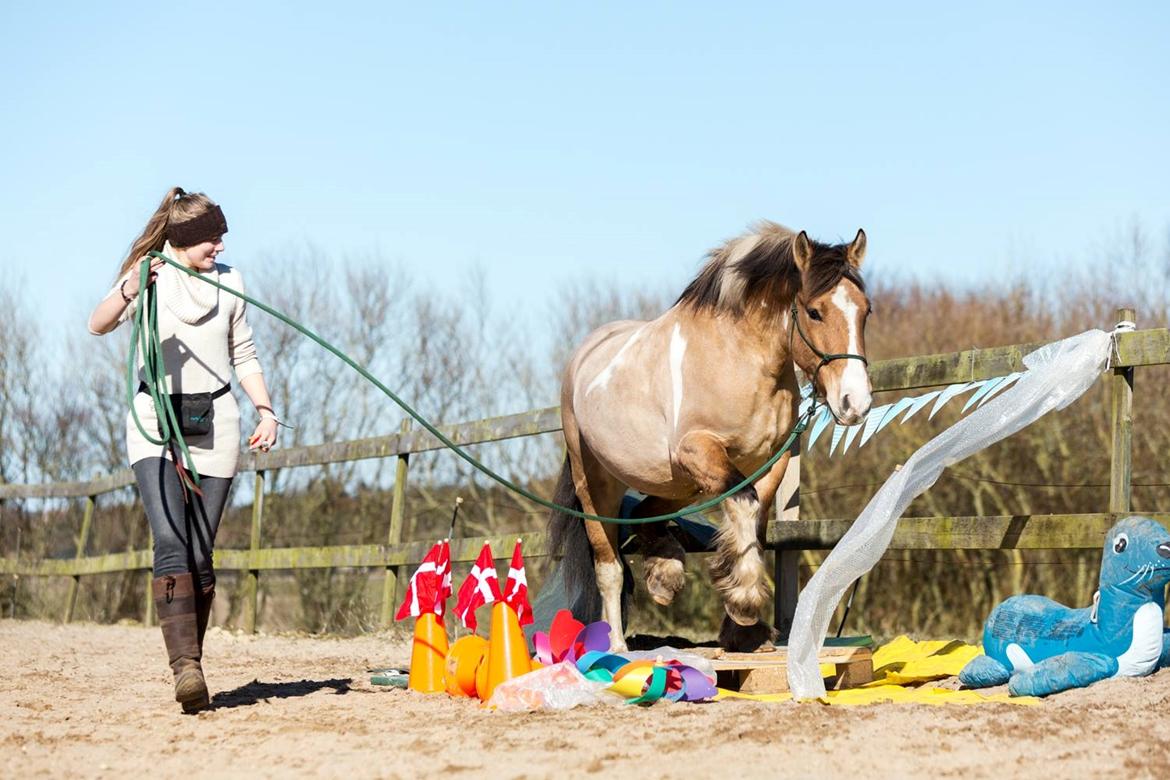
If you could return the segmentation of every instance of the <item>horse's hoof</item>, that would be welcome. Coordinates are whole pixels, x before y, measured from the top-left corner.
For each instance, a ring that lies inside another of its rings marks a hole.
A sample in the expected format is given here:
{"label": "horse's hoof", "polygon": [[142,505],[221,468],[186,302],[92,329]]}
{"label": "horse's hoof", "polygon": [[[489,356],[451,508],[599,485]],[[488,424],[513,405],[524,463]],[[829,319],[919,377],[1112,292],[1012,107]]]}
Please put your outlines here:
{"label": "horse's hoof", "polygon": [[733,620],[730,615],[726,615],[723,620],[719,636],[719,643],[725,650],[733,652],[748,652],[765,651],[773,648],[772,643],[777,637],[775,630],[765,622],[759,621],[749,626],[742,625]]}
{"label": "horse's hoof", "polygon": [[646,585],[651,598],[658,604],[664,606],[670,605],[678,594],[682,591],[686,583],[683,562],[674,558],[646,557],[644,563]]}
{"label": "horse's hoof", "polygon": [[[763,602],[761,598],[756,598],[757,594],[748,591],[743,593],[735,594],[724,594],[724,607],[726,616],[739,625],[745,627],[753,626],[760,621],[760,612]],[[733,595],[743,596],[740,598],[732,598]]]}

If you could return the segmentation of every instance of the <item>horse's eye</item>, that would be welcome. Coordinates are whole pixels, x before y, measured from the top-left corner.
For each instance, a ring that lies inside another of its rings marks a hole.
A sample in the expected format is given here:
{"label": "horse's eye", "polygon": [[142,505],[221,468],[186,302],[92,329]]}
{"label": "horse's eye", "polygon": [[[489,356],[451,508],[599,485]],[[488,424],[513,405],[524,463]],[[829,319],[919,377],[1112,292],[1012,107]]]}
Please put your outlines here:
{"label": "horse's eye", "polygon": [[1124,552],[1128,544],[1128,538],[1125,533],[1121,533],[1115,538],[1113,548],[1115,552],[1119,554]]}
{"label": "horse's eye", "polygon": [[806,311],[810,319],[817,321],[822,321],[822,317],[818,310],[809,307]]}
{"label": "horse's eye", "polygon": [[871,304],[867,309],[866,315],[867,317],[873,314],[875,312]]}

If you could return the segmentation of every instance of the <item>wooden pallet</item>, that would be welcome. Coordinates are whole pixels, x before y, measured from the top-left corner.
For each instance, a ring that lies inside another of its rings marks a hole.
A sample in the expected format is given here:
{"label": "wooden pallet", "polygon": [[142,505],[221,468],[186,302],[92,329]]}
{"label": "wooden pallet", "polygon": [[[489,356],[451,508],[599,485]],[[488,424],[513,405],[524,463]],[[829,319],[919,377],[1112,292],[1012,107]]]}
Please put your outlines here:
{"label": "wooden pallet", "polygon": [[[788,647],[780,646],[767,651],[748,653],[726,652],[719,648],[697,648],[686,650],[711,659],[716,670],[719,686],[745,693],[778,693],[789,691],[787,676]],[[871,646],[835,646],[823,648],[818,656],[819,664],[833,664],[837,673],[826,681],[826,687],[834,690],[853,687],[872,681],[874,672]]]}

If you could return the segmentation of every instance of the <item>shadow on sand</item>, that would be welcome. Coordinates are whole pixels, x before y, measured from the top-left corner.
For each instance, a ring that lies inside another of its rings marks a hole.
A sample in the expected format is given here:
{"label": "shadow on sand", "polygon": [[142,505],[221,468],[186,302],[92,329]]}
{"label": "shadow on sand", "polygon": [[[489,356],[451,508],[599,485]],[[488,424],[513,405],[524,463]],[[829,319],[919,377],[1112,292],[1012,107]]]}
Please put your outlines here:
{"label": "shadow on sand", "polygon": [[262,682],[255,680],[233,690],[216,693],[212,698],[209,710],[224,709],[252,705],[273,699],[282,699],[306,696],[324,689],[332,689],[335,694],[341,695],[350,692],[352,678],[338,679],[325,680],[306,680],[287,682]]}

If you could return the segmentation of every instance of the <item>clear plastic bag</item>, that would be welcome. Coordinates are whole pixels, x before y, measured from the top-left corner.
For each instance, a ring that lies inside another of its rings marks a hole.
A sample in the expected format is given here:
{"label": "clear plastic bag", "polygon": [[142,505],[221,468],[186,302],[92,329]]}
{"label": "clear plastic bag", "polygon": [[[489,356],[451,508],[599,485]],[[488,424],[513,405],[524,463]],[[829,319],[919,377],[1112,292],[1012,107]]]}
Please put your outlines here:
{"label": "clear plastic bag", "polygon": [[620,703],[621,699],[606,693],[609,683],[587,680],[572,663],[563,662],[544,667],[504,682],[498,685],[487,705],[505,712],[521,712],[547,709],[552,710],[565,710],[580,706],[604,702],[609,703]]}
{"label": "clear plastic bag", "polygon": [[1108,362],[1113,336],[1100,330],[1092,330],[1039,348],[1024,358],[1027,371],[1016,384],[921,447],[881,487],[800,594],[789,642],[789,684],[795,699],[822,697],[826,694],[817,659],[833,612],[850,585],[874,566],[888,548],[899,518],[913,499],[934,484],[945,468],[1020,430],[1048,412],[1061,409],[1080,397],[1097,379]]}

